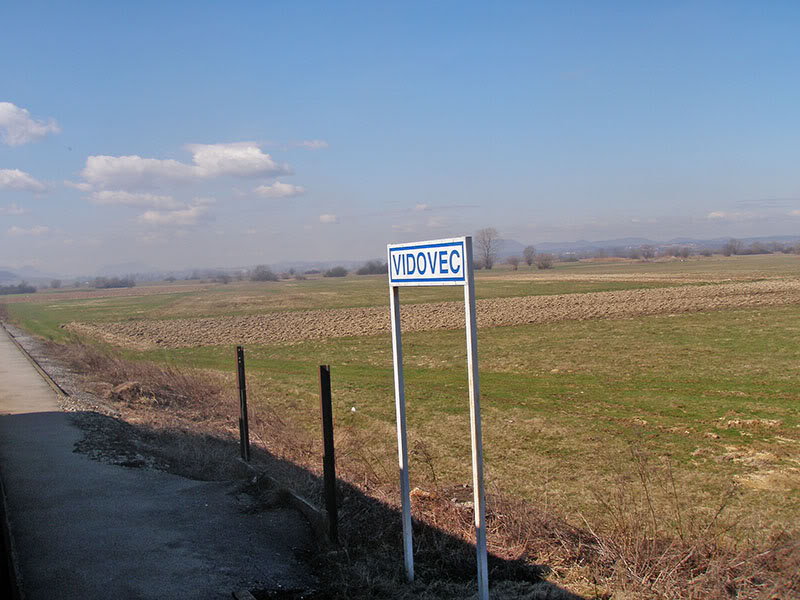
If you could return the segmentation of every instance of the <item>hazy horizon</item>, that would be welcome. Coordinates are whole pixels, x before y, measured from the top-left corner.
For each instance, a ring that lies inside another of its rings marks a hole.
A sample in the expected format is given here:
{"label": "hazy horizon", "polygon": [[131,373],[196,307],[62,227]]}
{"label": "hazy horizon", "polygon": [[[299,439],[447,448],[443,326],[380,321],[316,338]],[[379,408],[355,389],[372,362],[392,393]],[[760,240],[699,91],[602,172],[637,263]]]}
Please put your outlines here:
{"label": "hazy horizon", "polygon": [[796,235],[800,221],[800,171],[797,167],[800,43],[796,34],[800,5],[735,3],[607,4],[457,3],[231,4],[143,3],[123,7],[92,2],[75,5],[9,5],[0,10],[7,27],[0,41],[4,77],[0,89],[0,266],[89,275],[104,265],[136,262],[162,270],[321,260],[360,260],[384,255],[387,243],[473,234],[479,227],[496,227],[503,237],[531,244],[638,237],[655,240]]}

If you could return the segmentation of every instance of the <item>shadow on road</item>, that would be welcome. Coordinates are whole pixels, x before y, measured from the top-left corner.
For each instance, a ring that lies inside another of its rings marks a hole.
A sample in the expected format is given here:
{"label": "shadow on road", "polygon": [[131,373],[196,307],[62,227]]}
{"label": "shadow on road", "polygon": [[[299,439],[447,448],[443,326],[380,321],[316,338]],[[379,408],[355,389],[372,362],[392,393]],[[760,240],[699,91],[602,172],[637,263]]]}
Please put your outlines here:
{"label": "shadow on road", "polygon": [[[418,518],[422,502],[427,515],[434,514],[459,531],[472,532],[469,523],[454,523],[453,519],[463,518],[447,508],[454,506],[443,499],[430,495],[415,499],[414,539],[415,583],[406,584],[403,565],[401,516],[398,509],[365,494],[357,487],[340,480],[337,484],[340,548],[335,549],[320,538],[317,551],[306,557],[322,584],[318,590],[250,590],[258,598],[457,598],[473,595],[476,588],[476,558],[474,545]],[[251,469],[240,462],[238,441],[184,430],[155,430],[98,413],[82,412],[75,415],[74,420],[85,436],[75,444],[75,451],[85,453],[96,459],[129,468],[153,468],[196,479],[211,480],[237,480],[241,482],[240,490],[253,498],[246,510],[256,512],[286,505],[286,491],[253,473],[253,469],[300,493],[317,506],[322,506],[322,478],[307,469],[273,455],[260,446],[251,446]],[[489,575],[492,594],[500,592],[502,598],[576,600],[581,598],[545,580],[550,568],[521,560],[507,560],[489,553]],[[441,503],[441,511],[429,503]]]}

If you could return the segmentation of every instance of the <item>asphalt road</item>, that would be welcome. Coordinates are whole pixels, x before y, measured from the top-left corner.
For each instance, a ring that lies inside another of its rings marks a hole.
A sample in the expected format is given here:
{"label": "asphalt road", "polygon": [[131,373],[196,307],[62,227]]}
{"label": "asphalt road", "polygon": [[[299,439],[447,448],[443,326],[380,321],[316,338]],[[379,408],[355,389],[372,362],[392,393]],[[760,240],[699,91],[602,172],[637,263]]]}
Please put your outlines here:
{"label": "asphalt road", "polygon": [[276,589],[306,588],[310,582],[306,567],[297,556],[297,551],[311,548],[314,542],[307,525],[299,514],[287,508],[247,515],[234,495],[234,483],[200,482],[165,473],[104,464],[72,451],[82,434],[58,405],[55,394],[4,331],[0,328],[0,472],[7,496],[7,517],[26,599],[180,599],[231,598],[231,593],[243,589]]}

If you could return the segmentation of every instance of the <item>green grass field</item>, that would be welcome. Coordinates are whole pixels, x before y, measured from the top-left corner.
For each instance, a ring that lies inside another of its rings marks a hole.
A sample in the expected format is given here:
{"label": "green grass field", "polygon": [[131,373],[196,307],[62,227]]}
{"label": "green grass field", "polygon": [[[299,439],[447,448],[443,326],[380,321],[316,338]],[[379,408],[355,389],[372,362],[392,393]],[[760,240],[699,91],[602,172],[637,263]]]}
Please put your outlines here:
{"label": "green grass field", "polygon": [[[557,509],[574,521],[610,518],[604,503],[634,476],[636,457],[646,457],[654,482],[656,507],[667,520],[677,519],[676,507],[711,517],[729,491],[730,535],[757,538],[781,527],[794,528],[800,514],[800,306],[789,306],[647,317],[619,320],[589,320],[480,330],[479,349],[486,470],[489,486]],[[267,402],[280,414],[317,436],[317,364],[331,364],[336,424],[340,431],[358,431],[375,463],[391,477],[397,471],[391,340],[389,335],[247,347],[247,363],[252,410]],[[344,279],[314,279],[263,284],[239,283],[189,292],[152,295],[143,287],[141,296],[58,300],[58,296],[7,305],[11,318],[38,335],[60,341],[68,339],[60,325],[72,321],[92,322],[244,314],[272,311],[388,305],[387,284],[384,278],[351,276]],[[470,482],[470,460],[464,330],[412,333],[404,338],[412,485],[427,486]],[[479,272],[476,285],[478,298],[616,290],[800,275],[799,257],[777,255],[650,263],[572,263],[546,273],[533,270]],[[145,351],[121,350],[129,358],[232,373],[235,368],[233,348],[228,345]],[[403,290],[403,303],[460,299],[461,289]]]}

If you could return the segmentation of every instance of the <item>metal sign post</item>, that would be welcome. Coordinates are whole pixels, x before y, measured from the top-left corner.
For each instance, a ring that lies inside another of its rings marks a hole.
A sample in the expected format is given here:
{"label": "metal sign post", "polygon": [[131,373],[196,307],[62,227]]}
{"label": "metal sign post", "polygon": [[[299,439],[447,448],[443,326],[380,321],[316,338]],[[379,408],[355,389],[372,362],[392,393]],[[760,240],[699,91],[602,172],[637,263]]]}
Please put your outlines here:
{"label": "metal sign post", "polygon": [[489,600],[486,540],[485,505],[477,348],[477,335],[472,248],[472,238],[464,237],[403,244],[391,244],[387,246],[391,309],[398,451],[401,485],[403,540],[406,576],[409,582],[413,581],[414,575],[406,420],[399,297],[399,287],[411,286],[464,285],[467,358],[470,408],[473,484],[479,600]]}

